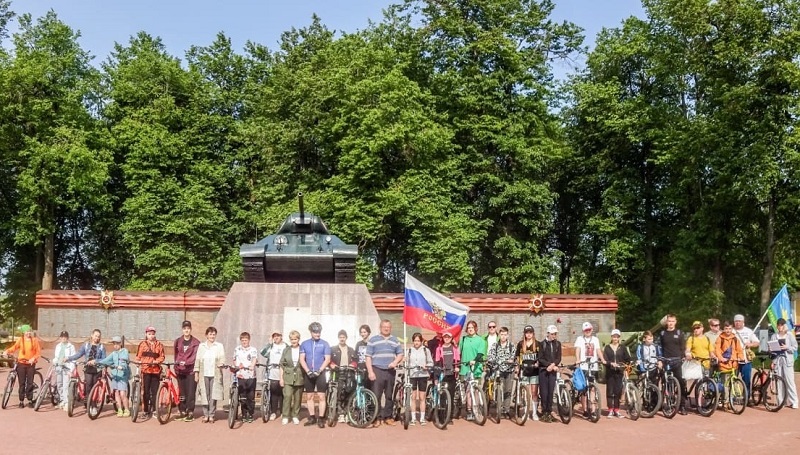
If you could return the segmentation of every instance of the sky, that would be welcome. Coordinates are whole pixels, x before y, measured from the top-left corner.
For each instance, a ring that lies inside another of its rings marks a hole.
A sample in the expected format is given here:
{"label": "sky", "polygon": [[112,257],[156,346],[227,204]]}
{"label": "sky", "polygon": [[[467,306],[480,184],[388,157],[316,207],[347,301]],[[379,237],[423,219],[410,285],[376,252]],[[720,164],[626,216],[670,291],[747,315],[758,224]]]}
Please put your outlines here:
{"label": "sky", "polygon": [[[368,26],[369,21],[380,22],[383,8],[400,1],[382,0],[230,0],[223,1],[197,0],[12,0],[11,9],[18,14],[29,13],[35,18],[44,15],[50,9],[54,10],[62,21],[81,33],[80,44],[95,57],[93,64],[98,65],[107,58],[116,42],[126,44],[130,37],[141,31],[160,37],[170,53],[180,58],[193,45],[205,46],[211,43],[220,30],[232,39],[234,49],[241,51],[248,40],[265,45],[271,49],[275,49],[283,31],[308,26],[312,14],[316,13],[328,28],[339,31],[354,32]],[[585,30],[586,44],[591,46],[597,33],[604,27],[617,27],[625,17],[643,15],[641,0],[552,0],[557,4],[552,17],[557,21],[570,20]],[[554,67],[555,74],[560,77],[581,67],[582,61],[557,63]]]}

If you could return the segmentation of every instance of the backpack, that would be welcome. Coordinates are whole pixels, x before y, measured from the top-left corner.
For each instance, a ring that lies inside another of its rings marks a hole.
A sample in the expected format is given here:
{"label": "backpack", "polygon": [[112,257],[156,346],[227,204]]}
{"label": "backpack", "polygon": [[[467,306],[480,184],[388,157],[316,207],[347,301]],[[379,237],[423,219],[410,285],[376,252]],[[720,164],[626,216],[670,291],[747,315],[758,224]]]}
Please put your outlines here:
{"label": "backpack", "polygon": [[572,379],[573,388],[577,391],[580,392],[587,388],[587,383],[585,375],[582,369],[577,368],[574,373]]}

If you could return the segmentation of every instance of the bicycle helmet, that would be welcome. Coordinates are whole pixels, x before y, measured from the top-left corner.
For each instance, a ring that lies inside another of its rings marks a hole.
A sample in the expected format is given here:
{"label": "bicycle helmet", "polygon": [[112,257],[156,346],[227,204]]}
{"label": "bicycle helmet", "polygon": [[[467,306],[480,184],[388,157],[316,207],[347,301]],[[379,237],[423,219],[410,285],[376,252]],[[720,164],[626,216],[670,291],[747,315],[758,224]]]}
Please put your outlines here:
{"label": "bicycle helmet", "polygon": [[309,331],[313,333],[321,333],[322,327],[320,323],[316,322],[312,322],[308,327]]}

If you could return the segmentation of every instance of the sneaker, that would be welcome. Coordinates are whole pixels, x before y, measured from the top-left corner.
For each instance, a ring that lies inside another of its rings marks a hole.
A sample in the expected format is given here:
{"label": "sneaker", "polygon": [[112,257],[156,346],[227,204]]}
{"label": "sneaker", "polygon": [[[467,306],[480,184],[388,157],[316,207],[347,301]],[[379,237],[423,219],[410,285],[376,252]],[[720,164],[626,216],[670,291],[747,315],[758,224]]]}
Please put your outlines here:
{"label": "sneaker", "polygon": [[532,417],[533,421],[538,421],[540,420],[538,414],[538,412],[534,411],[533,410]]}
{"label": "sneaker", "polygon": [[123,410],[121,409],[119,409],[116,414],[118,418],[119,417],[123,417]]}
{"label": "sneaker", "polygon": [[466,420],[469,421],[473,421],[476,419],[471,411],[468,411],[466,416]]}
{"label": "sneaker", "polygon": [[621,418],[619,419],[623,419],[627,417],[626,415],[620,413],[622,412],[618,411],[616,413],[616,417]]}
{"label": "sneaker", "polygon": [[587,419],[590,419],[590,414],[588,410],[585,410],[583,413],[583,417]]}
{"label": "sneaker", "polygon": [[192,414],[188,414],[183,420],[185,422],[192,422],[194,420],[194,416]]}
{"label": "sneaker", "polygon": [[122,416],[127,418],[131,416],[130,410],[127,409],[123,411],[123,415]]}
{"label": "sneaker", "polygon": [[281,422],[282,422],[282,425],[287,425],[289,421],[289,419],[287,418],[283,418]]}
{"label": "sneaker", "polygon": [[338,423],[345,423],[346,421],[345,415],[341,414],[343,415],[339,415],[338,419]]}
{"label": "sneaker", "polygon": [[417,422],[416,421],[415,419],[411,419],[411,421],[409,423],[410,426],[415,426]]}
{"label": "sneaker", "polygon": [[383,422],[387,425],[392,426],[396,425],[396,421],[392,418],[388,418]]}
{"label": "sneaker", "polygon": [[422,417],[419,421],[420,426],[425,426],[427,423],[427,421],[423,418]]}
{"label": "sneaker", "polygon": [[31,408],[35,407],[34,406],[34,403],[31,401],[28,402],[28,407]]}
{"label": "sneaker", "polygon": [[325,423],[324,419],[321,419],[321,418],[317,420],[318,427],[322,429],[323,428],[325,428]]}
{"label": "sneaker", "polygon": [[614,411],[609,411],[606,418],[611,419],[616,417]]}
{"label": "sneaker", "polygon": [[317,422],[317,420],[315,416],[309,416],[309,417],[304,425],[305,426],[312,426],[316,424]]}
{"label": "sneaker", "polygon": [[292,419],[292,423],[295,425],[299,425],[299,419],[297,417],[293,417]]}
{"label": "sneaker", "polygon": [[21,403],[20,401],[18,407],[21,409],[25,407],[24,402],[21,401]]}
{"label": "sneaker", "polygon": [[[269,420],[275,420],[277,417],[276,413],[271,413],[269,417]],[[288,419],[283,419],[286,420],[287,420],[288,423]]]}

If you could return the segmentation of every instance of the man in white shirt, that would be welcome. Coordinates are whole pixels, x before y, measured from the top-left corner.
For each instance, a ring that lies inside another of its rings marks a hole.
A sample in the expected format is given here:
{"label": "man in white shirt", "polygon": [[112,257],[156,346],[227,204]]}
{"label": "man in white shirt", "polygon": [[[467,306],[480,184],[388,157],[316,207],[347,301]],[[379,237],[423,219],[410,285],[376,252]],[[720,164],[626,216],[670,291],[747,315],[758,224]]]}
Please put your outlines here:
{"label": "man in white shirt", "polygon": [[747,392],[747,396],[750,396],[752,369],[752,363],[747,351],[751,353],[750,348],[758,348],[760,342],[752,329],[745,327],[745,319],[743,315],[738,314],[734,316],[734,330],[745,351],[746,362],[744,364],[740,364],[739,373],[745,384]]}

